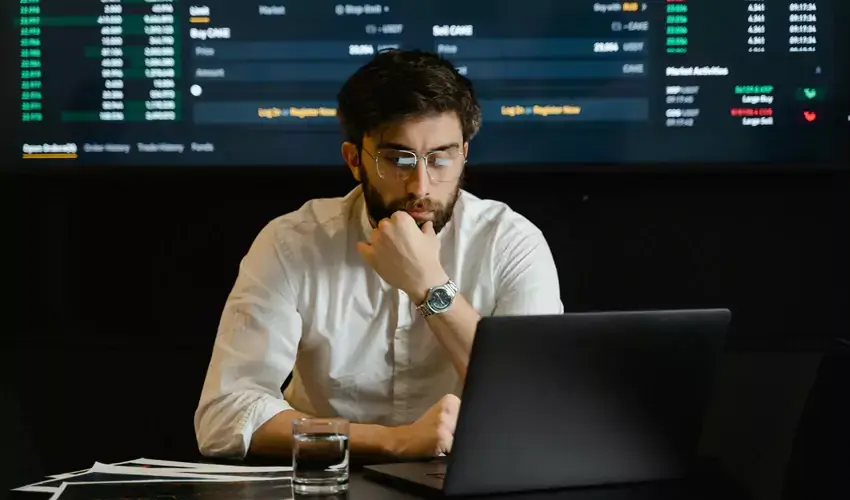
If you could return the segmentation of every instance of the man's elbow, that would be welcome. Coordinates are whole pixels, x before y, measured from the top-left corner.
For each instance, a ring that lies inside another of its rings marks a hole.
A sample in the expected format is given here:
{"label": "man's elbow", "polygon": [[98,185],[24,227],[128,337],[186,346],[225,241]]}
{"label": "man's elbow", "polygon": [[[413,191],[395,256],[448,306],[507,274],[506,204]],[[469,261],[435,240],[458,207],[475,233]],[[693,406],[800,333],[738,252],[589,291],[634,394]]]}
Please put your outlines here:
{"label": "man's elbow", "polygon": [[204,457],[211,458],[244,459],[247,453],[244,436],[239,416],[227,411],[221,411],[215,404],[200,404],[196,411],[194,420],[195,434],[199,452]]}
{"label": "man's elbow", "polygon": [[241,460],[245,458],[246,454],[243,446],[238,441],[241,439],[237,437],[221,439],[220,437],[213,437],[209,435],[199,435],[197,440],[199,453],[206,458],[215,458]]}

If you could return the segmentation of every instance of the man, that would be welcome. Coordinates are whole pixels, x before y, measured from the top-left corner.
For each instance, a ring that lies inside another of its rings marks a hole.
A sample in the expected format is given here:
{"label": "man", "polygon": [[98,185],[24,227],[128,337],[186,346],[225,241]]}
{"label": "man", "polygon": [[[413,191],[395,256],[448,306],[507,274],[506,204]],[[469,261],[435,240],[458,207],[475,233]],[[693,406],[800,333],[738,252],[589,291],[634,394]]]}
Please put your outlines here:
{"label": "man", "polygon": [[[199,447],[204,455],[243,458],[246,454],[287,457],[291,452],[291,422],[304,416],[343,417],[350,420],[350,449],[353,456],[402,459],[431,457],[450,451],[469,355],[478,319],[483,315],[562,314],[557,272],[547,242],[535,225],[503,204],[478,198],[460,189],[470,142],[479,129],[481,112],[470,82],[439,56],[415,51],[383,52],[351,76],[338,94],[338,114],[347,138],[340,152],[359,186],[342,198],[318,199],[272,221],[259,234],[244,259],[223,313],[194,423]],[[291,371],[294,377],[282,396],[280,389]]]}

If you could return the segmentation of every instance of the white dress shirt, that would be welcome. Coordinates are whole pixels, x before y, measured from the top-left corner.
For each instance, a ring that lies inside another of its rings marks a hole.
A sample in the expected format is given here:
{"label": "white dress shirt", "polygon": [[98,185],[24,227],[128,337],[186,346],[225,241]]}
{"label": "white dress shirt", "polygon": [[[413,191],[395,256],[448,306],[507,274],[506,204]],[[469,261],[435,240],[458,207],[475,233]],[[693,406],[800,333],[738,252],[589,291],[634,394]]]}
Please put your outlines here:
{"label": "white dress shirt", "polygon": [[[254,431],[279,412],[290,409],[321,417],[342,416],[354,423],[369,423],[393,426],[411,423],[446,394],[462,395],[458,373],[407,295],[388,286],[361,258],[354,245],[367,239],[371,229],[359,185],[345,197],[310,201],[294,212],[278,217],[262,229],[241,263],[236,281],[225,305],[194,423],[199,449],[205,456],[245,457]],[[462,190],[451,220],[440,233],[442,266],[480,316],[563,313],[556,267],[545,237],[536,226],[503,203],[478,198]],[[294,377],[283,395],[280,388],[291,371]]]}

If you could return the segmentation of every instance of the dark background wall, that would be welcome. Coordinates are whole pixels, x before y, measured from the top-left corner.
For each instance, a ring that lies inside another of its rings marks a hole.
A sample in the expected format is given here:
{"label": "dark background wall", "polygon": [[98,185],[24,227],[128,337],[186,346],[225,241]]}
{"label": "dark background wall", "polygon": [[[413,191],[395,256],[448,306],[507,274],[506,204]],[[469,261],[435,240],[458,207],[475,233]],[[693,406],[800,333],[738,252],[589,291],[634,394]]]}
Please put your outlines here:
{"label": "dark background wall", "polygon": [[[117,461],[139,457],[196,459],[192,420],[222,306],[237,271],[238,262],[261,227],[273,217],[295,209],[312,197],[342,196],[355,185],[343,167],[319,175],[273,171],[165,171],[138,173],[39,175],[2,179],[0,193],[6,207],[3,349],[10,362],[4,363],[3,418],[16,458],[3,485],[20,485],[44,475],[90,466],[93,461]],[[472,193],[506,202],[544,229],[559,268],[564,303],[568,311],[724,306],[734,311],[727,362],[702,449],[718,455],[760,497],[771,498],[788,452],[789,440],[825,341],[850,332],[850,277],[848,233],[850,226],[850,180],[846,174],[813,173],[571,174],[487,174],[470,170],[467,187]]]}

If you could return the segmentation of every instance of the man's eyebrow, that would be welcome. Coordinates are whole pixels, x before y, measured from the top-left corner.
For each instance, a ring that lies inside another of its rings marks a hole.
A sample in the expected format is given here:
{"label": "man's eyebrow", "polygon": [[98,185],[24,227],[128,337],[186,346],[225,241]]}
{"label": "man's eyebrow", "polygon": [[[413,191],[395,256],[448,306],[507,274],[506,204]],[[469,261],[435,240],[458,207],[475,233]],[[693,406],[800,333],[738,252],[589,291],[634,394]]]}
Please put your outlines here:
{"label": "man's eyebrow", "polygon": [[[386,149],[405,150],[412,151],[413,149],[405,145],[399,143],[389,142],[383,142],[377,145],[377,149]],[[443,151],[454,148],[458,148],[461,146],[457,143],[449,143],[437,147],[430,150],[431,151]]]}
{"label": "man's eyebrow", "polygon": [[382,142],[377,145],[377,149],[386,149],[407,150],[411,150],[413,149],[405,145],[399,143],[389,142]]}

